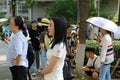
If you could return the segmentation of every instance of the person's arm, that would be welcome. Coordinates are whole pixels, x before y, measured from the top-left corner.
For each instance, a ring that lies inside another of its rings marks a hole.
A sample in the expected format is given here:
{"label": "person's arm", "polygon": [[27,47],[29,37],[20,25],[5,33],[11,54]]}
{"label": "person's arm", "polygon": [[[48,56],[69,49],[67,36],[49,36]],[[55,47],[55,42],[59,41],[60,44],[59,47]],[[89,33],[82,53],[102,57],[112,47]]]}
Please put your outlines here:
{"label": "person's arm", "polygon": [[95,72],[99,72],[99,68],[95,69],[92,69],[91,67],[90,71]]}
{"label": "person's arm", "polygon": [[83,69],[81,70],[86,71],[90,71],[90,68],[87,66],[85,66],[81,68]]}
{"label": "person's arm", "polygon": [[[11,60],[13,61],[11,61],[13,65],[18,66],[20,62],[23,55],[23,44],[20,38],[15,38],[14,36],[14,44],[13,44],[15,48],[16,56],[16,57]],[[17,44],[17,45],[16,46],[16,44]]]}
{"label": "person's arm", "polygon": [[51,55],[52,55],[49,63],[46,67],[47,68],[45,68],[39,73],[44,75],[50,73],[54,70],[56,66],[59,62],[62,57],[63,59],[63,57],[66,53],[66,48],[63,48],[63,42],[62,44],[58,44],[54,46],[53,51]]}
{"label": "person's arm", "polygon": [[43,31],[40,35],[40,41],[39,39],[40,46],[38,46],[42,49],[46,48],[45,47],[44,42],[45,33]]}
{"label": "person's arm", "polygon": [[52,72],[58,62],[59,62],[60,58],[55,56],[52,56],[50,62],[48,66],[39,73],[44,75]]}
{"label": "person's arm", "polygon": [[21,58],[21,55],[19,55],[14,59],[12,59],[12,64],[16,66],[18,66],[20,62]]}
{"label": "person's arm", "polygon": [[77,39],[76,40],[75,39],[76,43],[74,51],[74,54],[76,54],[78,50],[80,43],[81,42]]}
{"label": "person's arm", "polygon": [[86,66],[82,67],[82,70],[86,71],[90,71],[90,68],[87,66],[92,66],[90,60],[90,58],[89,58]]}
{"label": "person's arm", "polygon": [[102,41],[102,45],[100,46],[102,46],[100,56],[100,63],[103,64],[105,63],[105,58],[106,56],[108,43],[110,41],[107,41],[106,36],[104,36]]}
{"label": "person's arm", "polygon": [[93,36],[94,33],[92,27],[90,30],[90,35],[89,36],[90,40],[92,40],[94,35]]}

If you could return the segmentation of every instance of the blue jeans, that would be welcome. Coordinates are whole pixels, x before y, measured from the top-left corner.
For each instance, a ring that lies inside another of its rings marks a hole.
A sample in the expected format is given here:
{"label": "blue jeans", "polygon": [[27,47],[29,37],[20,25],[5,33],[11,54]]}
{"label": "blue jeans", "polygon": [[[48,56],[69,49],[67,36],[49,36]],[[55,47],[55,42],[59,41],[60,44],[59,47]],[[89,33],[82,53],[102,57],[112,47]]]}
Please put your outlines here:
{"label": "blue jeans", "polygon": [[105,64],[101,66],[100,69],[99,80],[111,80],[110,69],[110,64]]}
{"label": "blue jeans", "polygon": [[46,50],[45,49],[41,49],[40,51],[41,55],[41,67],[42,69],[45,68],[45,67],[47,63]]}
{"label": "blue jeans", "polygon": [[33,51],[35,58],[33,63],[31,67],[32,67],[34,73],[35,72],[36,73],[38,71],[40,63],[39,60],[39,50],[34,51],[36,50],[33,50]]}

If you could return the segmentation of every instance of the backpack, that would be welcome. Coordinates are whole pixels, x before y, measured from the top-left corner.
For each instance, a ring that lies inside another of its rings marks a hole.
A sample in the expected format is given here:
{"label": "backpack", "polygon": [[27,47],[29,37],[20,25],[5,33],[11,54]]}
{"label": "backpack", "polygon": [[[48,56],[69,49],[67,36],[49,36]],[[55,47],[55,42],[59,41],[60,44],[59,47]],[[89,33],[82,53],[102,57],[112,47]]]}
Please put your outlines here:
{"label": "backpack", "polygon": [[64,80],[71,80],[75,78],[76,76],[72,69],[71,62],[68,60],[70,59],[66,60],[65,59],[63,70],[63,74]]}

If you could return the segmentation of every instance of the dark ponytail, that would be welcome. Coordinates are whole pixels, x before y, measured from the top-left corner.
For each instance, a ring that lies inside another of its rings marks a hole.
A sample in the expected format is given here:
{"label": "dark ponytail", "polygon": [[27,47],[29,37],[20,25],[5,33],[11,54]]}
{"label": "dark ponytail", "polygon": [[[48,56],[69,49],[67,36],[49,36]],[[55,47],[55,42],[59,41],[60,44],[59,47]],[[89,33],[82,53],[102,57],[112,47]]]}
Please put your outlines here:
{"label": "dark ponytail", "polygon": [[24,24],[23,20],[21,16],[18,16],[14,17],[15,26],[16,24],[19,28],[20,29],[21,29],[25,37],[27,37],[27,33],[26,30],[23,25]]}

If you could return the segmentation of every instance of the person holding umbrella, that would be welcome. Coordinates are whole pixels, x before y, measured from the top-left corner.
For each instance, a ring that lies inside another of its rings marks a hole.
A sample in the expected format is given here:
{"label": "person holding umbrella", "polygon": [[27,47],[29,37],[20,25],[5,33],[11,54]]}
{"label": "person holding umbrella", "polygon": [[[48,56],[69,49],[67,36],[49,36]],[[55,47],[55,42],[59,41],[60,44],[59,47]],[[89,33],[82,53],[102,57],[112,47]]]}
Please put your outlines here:
{"label": "person holding umbrella", "polygon": [[100,31],[103,35],[102,40],[98,40],[99,42],[98,41],[99,45],[99,48],[100,52],[99,50],[101,61],[100,60],[101,65],[100,70],[99,80],[111,80],[110,71],[110,64],[113,62],[114,58],[114,54],[112,42],[112,39],[109,33],[110,32],[104,29],[100,28]]}
{"label": "person holding umbrella", "polygon": [[95,17],[87,19],[87,23],[88,22],[100,28],[100,32],[102,33],[102,38],[97,40],[99,45],[100,62],[101,66],[100,69],[99,80],[111,80],[110,69],[110,65],[114,60],[114,53],[113,48],[112,39],[109,33],[112,32],[117,31],[114,29],[117,29],[117,25],[116,25],[111,21],[107,19],[100,17]]}

